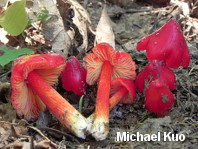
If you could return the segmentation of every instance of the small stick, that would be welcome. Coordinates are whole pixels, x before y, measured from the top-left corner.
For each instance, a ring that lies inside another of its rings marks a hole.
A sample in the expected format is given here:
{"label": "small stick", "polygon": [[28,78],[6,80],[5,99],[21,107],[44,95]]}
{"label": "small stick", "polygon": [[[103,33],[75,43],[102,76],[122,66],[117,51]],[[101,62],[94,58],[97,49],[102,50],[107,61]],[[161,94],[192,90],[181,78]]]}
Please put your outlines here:
{"label": "small stick", "polygon": [[58,147],[58,145],[45,136],[41,131],[42,130],[36,129],[38,128],[31,126],[27,126],[32,129],[33,129],[38,132],[41,136],[51,143],[53,146]]}
{"label": "small stick", "polygon": [[188,76],[189,75],[190,76],[192,71],[197,68],[198,68],[198,65],[194,65],[196,66],[193,66],[189,72]]}
{"label": "small stick", "polygon": [[80,142],[72,136],[68,134],[63,132],[56,129],[45,127],[37,127],[41,130],[52,131],[63,135],[67,137],[70,137],[71,139],[79,144],[80,144]]}

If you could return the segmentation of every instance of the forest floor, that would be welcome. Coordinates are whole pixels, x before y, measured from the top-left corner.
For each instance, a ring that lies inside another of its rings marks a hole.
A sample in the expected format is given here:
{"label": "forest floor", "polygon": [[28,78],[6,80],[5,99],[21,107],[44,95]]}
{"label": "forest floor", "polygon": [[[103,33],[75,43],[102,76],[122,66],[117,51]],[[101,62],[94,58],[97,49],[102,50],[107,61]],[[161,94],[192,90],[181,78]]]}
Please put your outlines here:
{"label": "forest floor", "polygon": [[[63,128],[58,122],[50,113],[49,111],[41,112],[39,119],[34,122],[29,122],[19,119],[14,111],[10,101],[11,90],[10,85],[11,67],[11,63],[0,69],[0,148],[92,148],[124,148],[171,149],[196,149],[198,145],[198,26],[193,25],[198,23],[198,18],[194,18],[184,15],[184,8],[179,4],[172,4],[162,7],[152,5],[134,1],[132,4],[127,5],[118,2],[117,6],[110,3],[106,4],[108,14],[112,22],[112,27],[114,31],[116,44],[116,49],[129,53],[137,65],[137,73],[141,71],[148,62],[144,51],[136,51],[136,44],[145,36],[152,33],[158,29],[172,18],[176,19],[181,26],[190,54],[190,66],[186,69],[181,67],[173,70],[176,76],[177,86],[173,92],[175,99],[174,106],[164,118],[159,118],[154,114],[149,112],[145,109],[144,102],[145,99],[142,93],[137,92],[136,97],[136,102],[132,105],[126,105],[118,104],[110,113],[110,123],[109,127],[110,131],[107,140],[97,142],[90,136],[83,140],[76,137]],[[7,36],[9,41],[6,45],[1,43],[0,49],[4,48],[19,47],[27,47],[34,50],[37,53],[46,53],[51,51],[52,47],[47,40],[46,36],[44,36],[42,30],[36,30],[30,26],[25,33],[38,38],[27,40],[21,35],[14,38]],[[69,8],[70,4],[59,5],[59,11],[64,23],[66,29],[73,27],[76,33],[73,40],[70,50],[61,52],[69,54],[64,57],[77,56],[81,62],[82,57],[92,51],[94,40],[94,34],[88,30],[88,50],[84,53],[79,53],[77,49],[83,42],[83,38],[79,32],[77,27],[72,23],[72,11],[63,8]],[[161,133],[161,140],[163,140],[163,132],[170,132],[173,134],[185,134],[185,141],[116,141],[116,136],[117,132],[128,132],[133,135],[138,132],[144,134],[154,134]],[[96,28],[101,15],[102,9],[104,5],[104,1],[97,1],[91,0],[85,5],[92,23],[92,28]],[[88,86],[82,109],[82,115],[89,116],[94,110],[94,106],[97,88],[96,84],[95,86]],[[62,86],[60,81],[57,88],[61,95],[68,99],[71,104],[78,108],[78,101],[80,97],[70,92],[63,91]],[[83,0],[79,3],[83,6]]]}

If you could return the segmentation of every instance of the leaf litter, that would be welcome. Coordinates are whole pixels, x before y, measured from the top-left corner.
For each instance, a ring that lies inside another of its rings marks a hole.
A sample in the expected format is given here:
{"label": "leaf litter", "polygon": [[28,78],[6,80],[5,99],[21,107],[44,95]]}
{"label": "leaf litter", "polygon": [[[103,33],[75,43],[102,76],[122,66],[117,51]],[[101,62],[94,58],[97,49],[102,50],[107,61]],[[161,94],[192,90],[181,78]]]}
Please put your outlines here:
{"label": "leaf litter", "polygon": [[[198,63],[197,58],[198,40],[197,33],[197,18],[193,18],[189,16],[184,16],[183,8],[174,3],[169,6],[158,8],[154,8],[151,6],[140,3],[134,3],[131,7],[127,8],[109,4],[106,7],[111,20],[115,38],[115,47],[124,51],[130,54],[138,66],[138,72],[145,67],[147,60],[143,51],[140,52],[136,50],[136,44],[142,37],[156,30],[171,18],[176,18],[182,27],[185,37],[186,37],[191,57],[191,62],[188,69],[181,69],[175,70],[177,81],[177,88],[173,91],[175,98],[174,106],[166,117],[162,118],[156,118],[156,115],[145,110],[144,103],[144,95],[139,93],[136,96],[136,102],[132,105],[117,105],[110,113],[110,133],[108,138],[101,142],[96,142],[93,138],[88,136],[86,140],[82,140],[75,137],[60,126],[51,114],[44,115],[50,119],[40,118],[43,121],[48,121],[50,123],[38,125],[34,123],[28,123],[23,120],[19,120],[16,116],[9,102],[10,99],[6,96],[7,100],[0,100],[0,105],[3,110],[0,109],[0,113],[8,113],[8,111],[13,111],[12,115],[14,116],[9,119],[5,118],[0,120],[0,141],[1,139],[0,146],[9,148],[14,147],[27,148],[33,145],[34,147],[53,148],[72,148],[76,147],[83,148],[197,148],[198,137],[198,117],[197,113],[198,105],[197,100],[198,96],[193,90],[198,84],[197,76],[198,78],[197,67]],[[79,9],[85,9],[78,5],[74,5],[74,1],[69,1],[73,9],[79,13],[78,15],[84,16],[83,21],[77,20],[78,24],[77,26],[74,22],[78,29],[82,26],[83,33],[81,35],[83,40],[81,47],[82,52],[89,51],[89,46],[93,44],[89,42],[90,30],[91,25],[95,28],[97,27],[103,7],[101,2],[94,2],[90,1],[87,6],[88,13],[80,13]],[[115,142],[116,132],[125,132],[127,131],[131,133],[140,132],[151,134],[151,133],[170,131],[179,134],[185,134],[187,139],[183,142]],[[82,112],[87,116],[94,111],[94,106],[96,91],[96,86],[92,87],[88,87],[88,91],[85,97]],[[74,47],[79,48],[78,44],[75,44],[77,36],[75,36],[76,32],[72,25],[70,26],[71,32],[69,35],[70,39],[68,47]],[[72,101],[72,98],[79,98],[71,93],[65,92],[58,85],[57,89],[61,92],[62,95]],[[91,23],[87,19],[87,15],[90,16]],[[25,130],[23,133],[19,132],[20,128]],[[62,137],[55,137],[58,133]],[[74,106],[79,103],[73,102]],[[70,22],[73,22],[72,16],[71,18]],[[40,27],[44,29],[44,25]],[[7,109],[6,103],[9,105]],[[48,132],[53,131],[53,133]]]}
{"label": "leaf litter", "polygon": [[107,13],[106,6],[103,7],[105,8],[103,8],[101,16],[96,29],[96,32],[95,45],[100,43],[105,42],[109,44],[115,49],[115,38],[113,30],[110,19]]}

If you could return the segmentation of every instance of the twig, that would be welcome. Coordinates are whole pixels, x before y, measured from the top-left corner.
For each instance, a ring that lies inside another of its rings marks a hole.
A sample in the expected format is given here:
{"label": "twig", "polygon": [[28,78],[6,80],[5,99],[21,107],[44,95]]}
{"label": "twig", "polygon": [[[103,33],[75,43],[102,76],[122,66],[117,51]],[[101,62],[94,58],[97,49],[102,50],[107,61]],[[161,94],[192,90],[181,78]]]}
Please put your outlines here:
{"label": "twig", "polygon": [[3,77],[8,74],[12,72],[10,71],[9,71],[5,73],[1,75],[0,74],[0,78]]}
{"label": "twig", "polygon": [[14,36],[10,36],[15,40],[21,45],[23,44]]}
{"label": "twig", "polygon": [[191,73],[194,69],[198,68],[198,65],[196,65],[192,67],[191,70],[190,70],[188,75],[191,75]]}
{"label": "twig", "polygon": [[42,131],[37,128],[32,126],[28,126],[28,128],[30,128],[36,131],[44,138],[48,141],[54,146],[57,148],[59,146],[44,135],[42,132],[40,132]]}
{"label": "twig", "polygon": [[6,121],[0,121],[0,123],[6,123],[10,125],[14,125],[15,126],[19,124],[15,123],[14,123]]}
{"label": "twig", "polygon": [[151,8],[147,8],[145,9],[128,9],[127,8],[126,13],[131,13],[144,12],[151,12],[153,10]]}
{"label": "twig", "polygon": [[38,127],[38,129],[48,131],[52,131],[63,135],[70,138],[74,141],[78,143],[79,145],[80,143],[80,142],[72,136],[68,134],[63,132],[56,129],[45,127]]}

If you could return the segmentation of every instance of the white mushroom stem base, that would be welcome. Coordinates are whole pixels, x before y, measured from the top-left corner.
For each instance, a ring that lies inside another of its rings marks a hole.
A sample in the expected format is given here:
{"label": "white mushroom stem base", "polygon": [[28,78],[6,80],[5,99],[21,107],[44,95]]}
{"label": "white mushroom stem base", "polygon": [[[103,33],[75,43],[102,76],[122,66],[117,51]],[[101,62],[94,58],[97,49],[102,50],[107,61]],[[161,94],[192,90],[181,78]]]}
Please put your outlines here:
{"label": "white mushroom stem base", "polygon": [[[109,110],[112,110],[115,105],[117,105],[117,104],[121,99],[121,98],[127,94],[128,92],[128,90],[124,87],[120,88],[109,100]],[[92,125],[94,121],[94,119],[95,113],[91,114],[87,119],[87,124],[88,122],[87,127],[87,133],[90,134],[91,132]]]}
{"label": "white mushroom stem base", "polygon": [[105,123],[104,120],[105,119],[100,118],[96,118],[98,119],[95,119],[91,129],[91,133],[94,138],[98,141],[100,141],[106,139],[108,135],[109,131],[109,123]]}
{"label": "white mushroom stem base", "polygon": [[85,137],[85,133],[87,125],[87,123],[86,119],[66,100],[53,88],[43,79],[35,72],[33,71],[29,73],[26,82],[27,80],[27,85],[30,86],[33,90],[40,98],[46,106],[59,121],[67,128],[77,136],[84,139]]}

